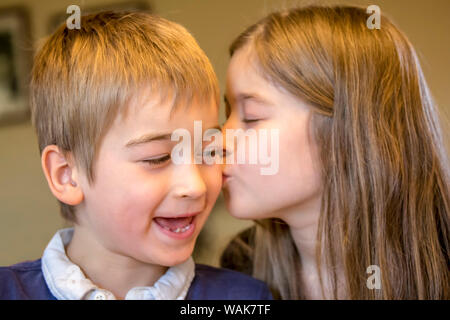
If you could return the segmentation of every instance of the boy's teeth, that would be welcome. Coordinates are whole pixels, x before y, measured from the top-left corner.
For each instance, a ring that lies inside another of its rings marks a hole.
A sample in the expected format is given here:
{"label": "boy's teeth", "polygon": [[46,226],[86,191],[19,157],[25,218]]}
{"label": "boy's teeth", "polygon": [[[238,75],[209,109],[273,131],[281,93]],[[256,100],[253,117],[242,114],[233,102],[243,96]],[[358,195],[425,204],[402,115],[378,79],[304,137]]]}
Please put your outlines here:
{"label": "boy's teeth", "polygon": [[164,226],[162,227],[165,229],[175,233],[181,233],[187,231],[189,228],[190,230],[191,225],[188,225],[182,228],[171,229],[171,228]]}
{"label": "boy's teeth", "polygon": [[186,231],[188,228],[185,227],[189,226],[192,222],[194,218],[194,217],[190,216],[192,217],[174,218],[155,217],[155,222],[165,229],[170,231],[173,232],[178,233]]}

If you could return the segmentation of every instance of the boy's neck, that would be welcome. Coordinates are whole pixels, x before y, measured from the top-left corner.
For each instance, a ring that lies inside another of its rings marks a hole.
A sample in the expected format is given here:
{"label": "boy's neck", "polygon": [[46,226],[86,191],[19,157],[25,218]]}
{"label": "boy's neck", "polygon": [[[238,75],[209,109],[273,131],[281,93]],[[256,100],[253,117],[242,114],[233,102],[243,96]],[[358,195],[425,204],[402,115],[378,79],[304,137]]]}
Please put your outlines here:
{"label": "boy's neck", "polygon": [[130,257],[118,254],[110,251],[97,241],[88,230],[78,225],[74,227],[73,238],[66,248],[66,253],[68,257],[72,262],[80,267],[87,278],[100,288],[105,289],[113,293],[116,299],[124,299],[128,291],[135,287],[140,287],[151,286],[166,272],[168,268],[163,266],[143,263]]}

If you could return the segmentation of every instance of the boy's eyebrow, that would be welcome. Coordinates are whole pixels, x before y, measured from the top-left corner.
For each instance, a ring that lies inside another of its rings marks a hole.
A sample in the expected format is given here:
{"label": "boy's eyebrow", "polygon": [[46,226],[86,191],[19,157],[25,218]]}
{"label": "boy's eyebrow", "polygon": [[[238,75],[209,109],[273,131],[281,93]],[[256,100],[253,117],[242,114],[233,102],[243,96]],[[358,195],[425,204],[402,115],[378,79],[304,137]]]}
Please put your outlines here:
{"label": "boy's eyebrow", "polygon": [[[130,147],[147,143],[154,141],[167,140],[171,140],[171,137],[172,133],[166,133],[162,134],[156,133],[158,134],[145,134],[139,138],[133,139],[126,143],[125,147],[129,148]],[[212,127],[207,129],[207,130],[212,129],[216,129],[220,131],[221,129],[221,125],[217,125]]]}
{"label": "boy's eyebrow", "polygon": [[162,134],[145,134],[137,139],[133,139],[126,143],[125,147],[130,147],[143,144],[148,143],[152,141],[163,140],[170,140],[171,138],[171,133],[166,133]]}

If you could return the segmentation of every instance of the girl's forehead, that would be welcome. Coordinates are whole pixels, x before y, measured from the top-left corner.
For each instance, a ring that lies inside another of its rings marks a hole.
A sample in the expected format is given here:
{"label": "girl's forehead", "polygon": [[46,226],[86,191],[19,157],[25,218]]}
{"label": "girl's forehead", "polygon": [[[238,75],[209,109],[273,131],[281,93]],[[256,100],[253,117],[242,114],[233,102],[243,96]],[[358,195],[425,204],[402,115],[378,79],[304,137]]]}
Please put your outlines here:
{"label": "girl's forehead", "polygon": [[227,81],[226,90],[227,94],[237,94],[233,91],[241,91],[258,92],[262,93],[265,92],[267,87],[276,87],[274,83],[267,77],[262,69],[259,65],[256,59],[250,58],[249,57],[247,52],[238,50],[233,56],[230,62],[227,72]]}

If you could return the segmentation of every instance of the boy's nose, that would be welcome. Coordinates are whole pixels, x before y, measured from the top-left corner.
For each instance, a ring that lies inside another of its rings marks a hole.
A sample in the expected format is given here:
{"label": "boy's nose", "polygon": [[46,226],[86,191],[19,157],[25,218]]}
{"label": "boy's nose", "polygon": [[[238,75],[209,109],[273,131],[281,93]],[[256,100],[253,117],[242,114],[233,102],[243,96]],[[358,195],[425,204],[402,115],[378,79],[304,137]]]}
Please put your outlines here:
{"label": "boy's nose", "polygon": [[207,190],[206,185],[199,169],[197,165],[191,164],[187,165],[180,165],[176,173],[175,174],[175,178],[177,182],[174,193],[177,198],[189,198],[196,199],[201,197],[205,195]]}

